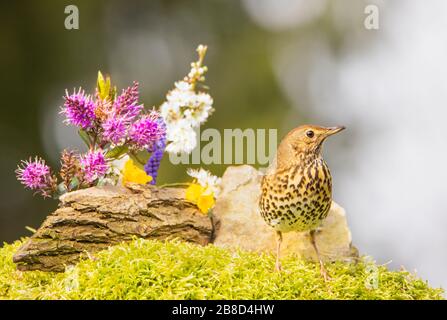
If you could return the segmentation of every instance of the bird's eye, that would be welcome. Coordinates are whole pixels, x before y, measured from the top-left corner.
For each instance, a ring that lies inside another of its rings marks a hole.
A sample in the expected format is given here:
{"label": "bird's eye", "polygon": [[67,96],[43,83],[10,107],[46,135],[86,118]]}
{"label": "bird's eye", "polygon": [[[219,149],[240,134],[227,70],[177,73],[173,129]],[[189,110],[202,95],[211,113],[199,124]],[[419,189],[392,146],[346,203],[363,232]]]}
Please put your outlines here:
{"label": "bird's eye", "polygon": [[310,130],[309,129],[306,133],[306,136],[309,138],[313,138],[314,136],[314,131]]}

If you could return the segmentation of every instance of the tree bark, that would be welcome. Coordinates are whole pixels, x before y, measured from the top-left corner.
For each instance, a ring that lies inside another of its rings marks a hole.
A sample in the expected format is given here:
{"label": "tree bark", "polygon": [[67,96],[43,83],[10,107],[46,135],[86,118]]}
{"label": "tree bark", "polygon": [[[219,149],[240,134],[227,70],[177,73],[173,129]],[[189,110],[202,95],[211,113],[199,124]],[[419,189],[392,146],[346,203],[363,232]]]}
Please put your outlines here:
{"label": "tree bark", "polygon": [[214,226],[209,217],[201,213],[193,203],[185,200],[184,189],[176,188],[162,188],[130,184],[127,188],[119,187],[95,187],[76,191],[63,195],[60,199],[60,208],[48,216],[42,225],[18,251],[13,258],[19,270],[37,270],[61,272],[65,270],[65,266],[75,264],[83,254],[90,255],[118,243],[130,240],[135,237],[150,239],[157,239],[178,238],[186,241],[205,245],[213,240]]}

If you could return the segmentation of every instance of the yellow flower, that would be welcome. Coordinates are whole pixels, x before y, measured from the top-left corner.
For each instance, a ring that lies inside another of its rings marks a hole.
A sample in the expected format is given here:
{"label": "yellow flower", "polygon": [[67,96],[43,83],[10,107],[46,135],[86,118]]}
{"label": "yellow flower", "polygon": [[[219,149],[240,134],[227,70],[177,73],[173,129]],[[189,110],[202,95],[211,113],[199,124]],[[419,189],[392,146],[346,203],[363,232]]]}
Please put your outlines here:
{"label": "yellow flower", "polygon": [[204,192],[204,188],[200,185],[192,182],[186,190],[185,196],[186,200],[190,201],[194,203],[197,203],[198,199],[203,192]]}
{"label": "yellow flower", "polygon": [[209,210],[213,208],[215,203],[214,194],[212,193],[208,194],[202,194],[199,198],[197,202],[197,204],[198,208],[202,211],[202,213],[208,214]]}
{"label": "yellow flower", "polygon": [[215,203],[214,194],[213,192],[207,192],[207,189],[199,184],[195,183],[191,183],[186,190],[185,195],[186,200],[190,201],[197,205],[201,212],[207,214],[209,210],[213,207]]}
{"label": "yellow flower", "polygon": [[151,181],[152,177],[146,174],[146,172],[135,165],[131,159],[129,159],[125,164],[123,169],[122,172],[122,185],[124,185],[129,182],[131,182],[141,184],[145,184]]}

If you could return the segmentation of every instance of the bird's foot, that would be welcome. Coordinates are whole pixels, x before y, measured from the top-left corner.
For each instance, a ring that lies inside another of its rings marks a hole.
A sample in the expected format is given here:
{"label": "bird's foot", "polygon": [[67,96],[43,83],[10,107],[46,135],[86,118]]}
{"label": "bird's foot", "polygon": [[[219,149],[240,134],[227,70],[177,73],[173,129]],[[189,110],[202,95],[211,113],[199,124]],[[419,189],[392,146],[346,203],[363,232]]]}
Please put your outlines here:
{"label": "bird's foot", "polygon": [[282,271],[282,267],[280,262],[278,260],[275,265],[275,272],[281,273],[280,272]]}
{"label": "bird's foot", "polygon": [[332,280],[332,279],[327,272],[327,271],[324,266],[320,265],[320,273],[323,278],[325,282],[328,282]]}

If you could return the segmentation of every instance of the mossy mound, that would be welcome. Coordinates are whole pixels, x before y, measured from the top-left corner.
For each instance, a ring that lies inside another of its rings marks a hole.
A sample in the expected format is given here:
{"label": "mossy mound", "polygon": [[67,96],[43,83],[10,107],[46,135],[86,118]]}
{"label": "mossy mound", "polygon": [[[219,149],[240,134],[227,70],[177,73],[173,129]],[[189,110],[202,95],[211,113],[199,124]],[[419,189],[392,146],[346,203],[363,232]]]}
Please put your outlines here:
{"label": "mossy mound", "polygon": [[[388,271],[386,267],[364,262],[352,263],[339,262],[327,264],[327,268],[333,280],[327,283],[322,280],[317,264],[298,260],[292,256],[283,259],[284,272],[280,274],[272,272],[275,258],[271,255],[251,253],[240,251],[235,253],[211,245],[204,247],[177,241],[160,242],[140,239],[113,247],[98,254],[93,258],[84,260],[64,273],[47,273],[38,271],[18,272],[12,261],[13,254],[23,242],[18,241],[11,245],[6,244],[0,250],[0,299],[443,299],[443,290],[431,288],[427,283],[406,271]],[[372,269],[378,276],[376,290],[367,285]]]}

